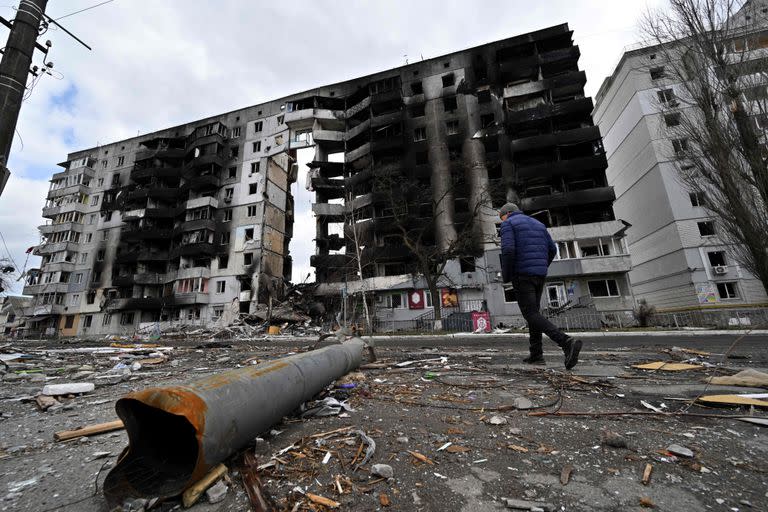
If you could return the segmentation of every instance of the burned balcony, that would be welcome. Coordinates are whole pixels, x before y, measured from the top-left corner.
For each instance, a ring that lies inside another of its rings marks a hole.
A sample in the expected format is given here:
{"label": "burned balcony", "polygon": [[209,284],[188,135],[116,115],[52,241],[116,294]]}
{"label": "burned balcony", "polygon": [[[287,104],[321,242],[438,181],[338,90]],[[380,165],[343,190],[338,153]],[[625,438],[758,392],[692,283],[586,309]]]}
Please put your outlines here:
{"label": "burned balcony", "polygon": [[191,292],[187,293],[176,293],[172,296],[166,298],[166,305],[177,306],[200,304],[207,304],[210,302],[210,298],[207,293],[197,292]]}
{"label": "burned balcony", "polygon": [[63,251],[73,251],[77,252],[81,246],[78,243],[65,241],[66,242],[47,242],[37,247],[33,252],[34,255],[39,256],[55,253]]}
{"label": "burned balcony", "polygon": [[573,145],[584,142],[598,141],[601,139],[600,135],[599,128],[595,126],[589,126],[572,129],[559,132],[532,136],[523,138],[518,138],[511,141],[510,145],[513,152],[523,151],[552,146],[565,145]]}
{"label": "burned balcony", "polygon": [[306,164],[311,168],[315,169],[319,169],[320,176],[327,178],[341,177],[344,173],[344,164],[340,162],[331,162],[313,161]]}
{"label": "burned balcony", "polygon": [[123,298],[115,299],[110,303],[108,304],[107,309],[116,311],[125,310],[133,310],[150,311],[162,309],[165,301],[160,297],[142,297],[140,298]]}
{"label": "burned balcony", "polygon": [[177,182],[181,175],[182,171],[182,166],[167,166],[159,162],[149,166],[144,166],[137,163],[134,167],[130,174],[131,179],[136,182],[142,184],[150,183],[153,179],[166,180],[170,182],[175,181]]}
{"label": "burned balcony", "polygon": [[329,250],[336,251],[342,249],[345,245],[345,239],[337,234],[333,234],[325,238],[316,238],[316,246],[321,250]]}
{"label": "burned balcony", "polygon": [[147,248],[130,251],[123,250],[117,253],[115,260],[118,263],[131,263],[141,261],[147,262],[156,261],[167,261],[169,255],[168,251],[148,249]]}
{"label": "burned balcony", "polygon": [[174,233],[178,233],[202,230],[206,230],[215,231],[217,225],[216,221],[212,218],[205,218],[203,219],[192,219],[182,222],[178,229],[174,229]]}
{"label": "burned balcony", "polygon": [[201,175],[186,175],[184,186],[194,191],[210,190],[219,188],[221,185],[220,177],[215,174],[205,174]]}
{"label": "burned balcony", "polygon": [[147,187],[139,187],[126,193],[126,197],[125,201],[129,204],[144,203],[147,199],[151,199],[160,201],[169,202],[175,201],[179,194],[179,189],[168,185],[159,184]]}
{"label": "burned balcony", "polygon": [[186,144],[187,148],[194,146],[200,146],[213,143],[223,144],[227,137],[228,129],[222,122],[215,122],[196,128],[186,139]]}
{"label": "burned balcony", "polygon": [[607,167],[607,161],[604,154],[597,155],[565,160],[540,163],[520,164],[516,164],[517,174],[518,179],[524,180],[532,178],[549,178],[587,171],[591,170],[603,172]]}
{"label": "burned balcony", "polygon": [[194,242],[177,246],[170,251],[171,258],[176,258],[181,256],[213,257],[216,253],[216,248],[214,244],[209,242]]}
{"label": "burned balcony", "polygon": [[135,282],[135,274],[120,274],[112,276],[111,281],[112,286],[122,288],[133,286]]}
{"label": "burned balcony", "polygon": [[40,225],[38,228],[41,234],[45,236],[49,236],[54,233],[57,233],[71,231],[82,232],[83,228],[83,224],[79,222],[62,222],[64,223]]}
{"label": "burned balcony", "polygon": [[164,207],[147,208],[143,210],[143,217],[149,219],[169,219],[177,217],[185,212],[185,207],[168,206]]}
{"label": "burned balcony", "polygon": [[312,267],[338,269],[346,268],[350,261],[350,257],[345,254],[330,254],[326,255],[312,255],[310,258],[310,264]]}
{"label": "burned balcony", "polygon": [[343,222],[345,210],[344,205],[340,204],[314,203],[312,206],[312,210],[317,217],[322,217],[329,222]]}
{"label": "burned balcony", "polygon": [[338,179],[334,180],[325,178],[320,176],[316,176],[311,178],[311,185],[314,190],[322,195],[326,200],[343,198],[345,190],[344,185],[345,181]]}
{"label": "burned balcony", "polygon": [[[581,98],[557,104],[546,103],[533,107],[520,110],[507,110],[505,116],[507,126],[513,126],[519,124],[541,119],[562,116],[578,114],[583,115],[587,120],[593,108],[592,98]],[[510,133],[514,133],[514,128],[512,128]]]}
{"label": "burned balcony", "polygon": [[611,202],[615,200],[615,193],[612,186],[602,187],[589,189],[564,192],[534,197],[528,197],[521,200],[521,209],[527,212],[567,206],[576,206],[604,202]]}
{"label": "burned balcony", "polygon": [[148,225],[146,226],[132,226],[124,226],[121,231],[121,241],[132,242],[146,240],[166,240],[170,238],[172,234],[172,229],[169,227],[161,227]]}

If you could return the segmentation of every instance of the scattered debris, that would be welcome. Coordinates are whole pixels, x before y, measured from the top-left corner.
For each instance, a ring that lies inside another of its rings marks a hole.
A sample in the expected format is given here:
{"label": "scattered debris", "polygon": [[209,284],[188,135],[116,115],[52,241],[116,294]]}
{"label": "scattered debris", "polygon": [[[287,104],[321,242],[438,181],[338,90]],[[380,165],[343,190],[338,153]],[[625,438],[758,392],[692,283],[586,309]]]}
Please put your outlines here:
{"label": "scattered debris", "polygon": [[712,404],[732,405],[739,406],[747,406],[768,407],[768,401],[758,399],[748,395],[710,395],[706,396],[698,397],[697,401]]}
{"label": "scattered debris", "polygon": [[212,486],[206,490],[206,496],[209,503],[214,504],[222,501],[225,499],[228,489],[226,482],[222,479]]}
{"label": "scattered debris", "polygon": [[306,497],[312,502],[330,508],[337,508],[341,505],[340,503],[322,496],[314,494],[307,492]]}
{"label": "scattered debris", "polygon": [[375,464],[371,467],[370,474],[378,476],[388,479],[393,478],[394,474],[393,468],[389,465],[385,464]]}
{"label": "scattered debris", "polygon": [[382,506],[386,507],[390,506],[391,503],[389,497],[383,492],[379,494],[379,501]]}
{"label": "scattered debris", "polygon": [[47,385],[43,387],[41,394],[51,396],[58,396],[74,394],[80,394],[92,392],[95,388],[94,383],[71,383],[67,384],[57,384]]}
{"label": "scattered debris", "polygon": [[534,407],[533,403],[528,399],[524,397],[518,397],[514,399],[513,404],[514,407],[519,410],[528,410]]}
{"label": "scattered debris", "polygon": [[504,425],[508,423],[508,422],[507,418],[502,416],[494,415],[488,421],[489,424],[494,425]]}
{"label": "scattered debris", "polygon": [[649,463],[647,463],[643,472],[642,481],[641,479],[642,484],[647,486],[650,482],[651,476],[653,470],[653,466]]}
{"label": "scattered debris", "polygon": [[656,407],[645,401],[641,401],[640,403],[646,408],[658,413],[663,413],[664,411],[659,408]]}
{"label": "scattered debris", "polygon": [[535,502],[516,499],[502,498],[502,500],[508,509],[521,510],[533,512],[541,511],[548,512],[553,512],[556,507],[552,504],[541,502]]}
{"label": "scattered debris", "polygon": [[655,508],[656,506],[654,502],[648,497],[641,497],[640,500],[640,506],[644,508]]}
{"label": "scattered debris", "polygon": [[616,448],[629,448],[629,445],[627,439],[618,433],[607,430],[603,430],[601,433],[601,443],[604,445]]}
{"label": "scattered debris", "polygon": [[416,459],[421,462],[432,465],[436,464],[433,461],[424,455],[418,452],[407,450],[408,453]]}
{"label": "scattered debris", "polygon": [[120,419],[115,421],[92,425],[72,430],[56,432],[54,436],[54,441],[66,441],[71,439],[103,433],[123,429],[124,425]]}
{"label": "scattered debris", "polygon": [[54,406],[60,405],[60,402],[54,398],[50,396],[41,394],[36,397],[35,400],[39,409],[42,411],[46,411]]}
{"label": "scattered debris", "polygon": [[696,364],[680,363],[667,361],[665,362],[660,361],[649,363],[632,365],[633,368],[648,370],[678,371],[684,371],[704,368],[704,365]]}
{"label": "scattered debris", "polygon": [[212,469],[201,479],[182,493],[182,501],[185,508],[188,508],[198,501],[203,492],[204,492],[227,473],[228,469],[224,464],[219,464]]}
{"label": "scattered debris", "polygon": [[688,448],[677,444],[673,444],[668,446],[666,450],[668,452],[679,457],[692,458],[694,457],[694,452]]}
{"label": "scattered debris", "polygon": [[560,483],[564,486],[568,484],[570,480],[572,474],[574,470],[574,466],[569,464],[562,468],[560,476]]}
{"label": "scattered debris", "polygon": [[740,421],[751,423],[757,425],[764,426],[768,426],[768,418],[742,417],[744,418],[736,418]]}
{"label": "scattered debris", "polygon": [[727,385],[747,387],[768,387],[768,373],[761,372],[753,369],[746,369],[730,376],[722,376],[712,377],[706,380],[711,384],[720,385]]}

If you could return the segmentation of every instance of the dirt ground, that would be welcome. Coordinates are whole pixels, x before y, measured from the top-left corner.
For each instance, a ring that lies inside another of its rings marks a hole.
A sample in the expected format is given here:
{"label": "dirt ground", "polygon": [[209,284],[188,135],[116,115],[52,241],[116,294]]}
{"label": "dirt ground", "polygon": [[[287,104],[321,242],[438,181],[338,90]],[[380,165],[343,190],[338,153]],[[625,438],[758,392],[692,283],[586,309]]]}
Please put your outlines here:
{"label": "dirt ground", "polygon": [[[766,428],[724,416],[747,415],[766,417],[765,410],[733,407],[707,408],[691,403],[699,394],[763,393],[767,390],[705,385],[702,380],[709,375],[728,375],[746,367],[766,371],[768,356],[763,348],[725,361],[721,352],[703,356],[691,352],[695,339],[680,348],[624,345],[619,337],[609,345],[585,345],[581,364],[570,372],[563,370],[561,352],[546,352],[547,367],[529,367],[520,362],[527,349],[522,338],[472,347],[455,340],[443,347],[377,346],[379,368],[359,370],[323,394],[347,401],[352,410],[337,416],[286,419],[256,439],[247,451],[255,456],[264,495],[276,511],[330,510],[316,496],[336,502],[340,511],[388,510],[485,512],[526,505],[528,510],[609,511],[768,510],[768,437]],[[130,351],[99,341],[0,343],[0,354],[5,355],[0,384],[0,511],[109,511],[100,486],[128,439],[122,430],[55,443],[54,432],[115,420],[114,402],[126,393],[148,387],[184,383],[227,369],[268,360],[307,349],[312,339],[212,342],[204,340],[160,340],[162,346]],[[240,472],[243,453],[228,459],[227,491],[221,502],[211,504],[205,494],[193,508],[202,512],[252,510]],[[44,412],[34,400],[46,383],[93,382],[95,391],[63,398]],[[688,360],[703,367],[687,371],[643,370],[631,367],[640,362]],[[122,510],[171,510],[183,508],[179,499],[125,503]],[[654,415],[642,402],[663,410],[719,417]],[[381,478],[373,468],[377,463],[391,466],[392,478]],[[367,438],[376,442],[372,456],[366,460]],[[648,465],[652,469],[646,485],[641,481]],[[578,411],[592,415],[559,415]],[[604,415],[608,412],[644,413]]]}

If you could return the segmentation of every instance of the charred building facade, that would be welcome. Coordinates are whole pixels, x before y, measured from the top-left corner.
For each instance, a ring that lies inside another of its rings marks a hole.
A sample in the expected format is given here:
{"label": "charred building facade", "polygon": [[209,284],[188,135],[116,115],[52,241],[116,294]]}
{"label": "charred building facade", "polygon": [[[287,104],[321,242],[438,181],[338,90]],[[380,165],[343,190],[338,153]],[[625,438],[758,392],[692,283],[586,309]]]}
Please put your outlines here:
{"label": "charred building facade", "polygon": [[[591,120],[592,100],[584,97],[585,73],[578,68],[579,50],[565,24],[301,93],[194,123],[72,154],[54,177],[44,214],[52,223],[40,228],[46,240],[35,252],[44,258],[40,271],[31,275],[24,293],[35,296],[28,313],[37,326],[69,334],[123,332],[147,322],[210,322],[240,311],[253,312],[292,270],[287,247],[292,234],[293,202],[290,186],[297,178],[296,151],[313,146],[306,185],[315,192],[316,252],[311,258],[320,292],[329,296],[371,291],[379,320],[408,320],[429,315],[431,304],[424,279],[414,271],[414,254],[399,241],[392,221],[394,207],[411,208],[431,232],[422,242],[430,246],[447,247],[459,237],[472,236],[471,249],[447,263],[440,285],[445,290],[444,315],[484,309],[499,321],[519,314],[513,292],[501,283],[496,209],[510,199],[548,226],[558,247],[543,305],[559,310],[580,306],[603,311],[623,311],[633,307],[626,274],[631,269],[623,235],[626,225],[613,216],[614,190],[606,184],[606,160],[599,131]],[[391,192],[382,188],[382,176],[404,179],[421,193],[417,202],[394,205]]]}

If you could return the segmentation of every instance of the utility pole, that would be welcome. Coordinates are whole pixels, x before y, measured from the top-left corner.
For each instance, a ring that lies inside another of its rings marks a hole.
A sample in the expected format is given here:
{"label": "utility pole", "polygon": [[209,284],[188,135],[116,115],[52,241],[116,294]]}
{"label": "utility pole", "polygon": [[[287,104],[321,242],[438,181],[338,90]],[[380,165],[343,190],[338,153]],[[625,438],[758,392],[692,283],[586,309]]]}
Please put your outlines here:
{"label": "utility pole", "polygon": [[26,87],[27,79],[37,41],[39,30],[48,0],[21,0],[14,22],[10,27],[10,32],[0,64],[0,196],[10,175],[7,165],[22,101]]}

